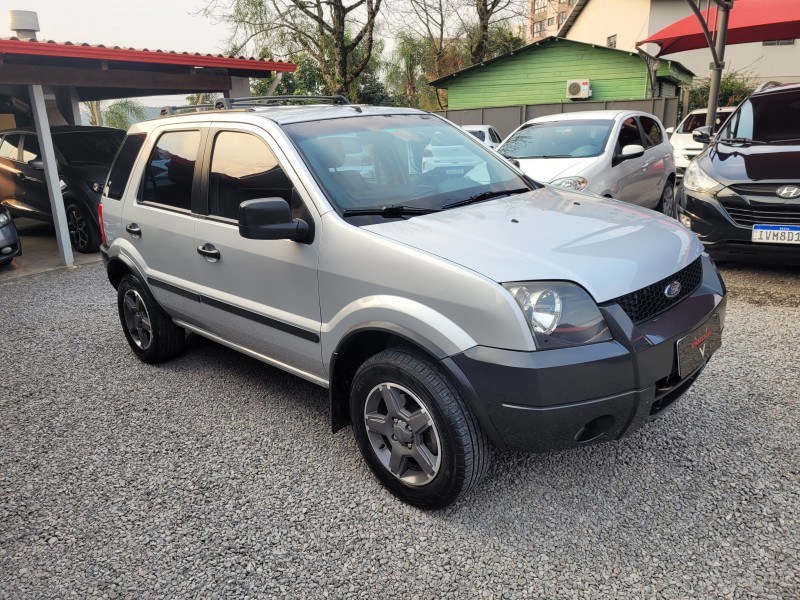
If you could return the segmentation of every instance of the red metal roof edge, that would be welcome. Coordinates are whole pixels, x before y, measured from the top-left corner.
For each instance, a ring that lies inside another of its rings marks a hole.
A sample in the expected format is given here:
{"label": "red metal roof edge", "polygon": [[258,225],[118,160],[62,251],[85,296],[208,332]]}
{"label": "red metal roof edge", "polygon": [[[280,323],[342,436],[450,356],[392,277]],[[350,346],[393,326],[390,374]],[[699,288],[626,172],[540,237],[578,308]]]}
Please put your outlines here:
{"label": "red metal roof edge", "polygon": [[68,42],[60,43],[50,40],[21,40],[13,37],[0,40],[0,53],[23,55],[28,55],[146,63],[155,64],[179,65],[265,71],[295,72],[297,67],[294,63],[279,61],[271,61],[250,57],[239,57],[183,52],[113,47]]}

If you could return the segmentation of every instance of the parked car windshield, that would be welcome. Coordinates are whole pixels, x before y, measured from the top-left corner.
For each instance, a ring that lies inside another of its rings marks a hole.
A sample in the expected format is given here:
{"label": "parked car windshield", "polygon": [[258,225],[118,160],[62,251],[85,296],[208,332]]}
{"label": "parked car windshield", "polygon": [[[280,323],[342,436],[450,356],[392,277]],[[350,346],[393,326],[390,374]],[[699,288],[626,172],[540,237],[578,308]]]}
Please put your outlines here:
{"label": "parked car windshield", "polygon": [[125,132],[121,130],[106,130],[104,131],[94,131],[62,133],[53,135],[54,144],[65,160],[67,164],[75,166],[94,164],[111,164],[125,136]]}
{"label": "parked car windshield", "polygon": [[530,189],[531,183],[519,175],[504,161],[467,133],[435,116],[423,114],[396,114],[363,116],[290,124],[283,127],[299,149],[316,178],[334,205],[348,217],[353,211],[402,206],[417,209],[437,210],[467,199],[481,200]]}
{"label": "parked car windshield", "polygon": [[[687,116],[678,128],[677,133],[685,133],[690,134],[697,128],[705,126],[707,114],[704,111],[703,113],[691,114]],[[718,110],[715,119],[715,130],[718,130],[719,127],[730,115],[733,109],[729,109],[725,110]]]}
{"label": "parked car windshield", "polygon": [[603,152],[613,124],[611,120],[587,120],[576,120],[532,123],[518,130],[503,143],[498,150],[505,157],[518,159],[543,158],[572,158],[598,156]]}
{"label": "parked car windshield", "polygon": [[774,143],[790,142],[795,143],[800,140],[800,89],[791,91],[752,96],[743,102],[739,109],[728,121],[719,134],[719,138],[723,140],[727,139]]}

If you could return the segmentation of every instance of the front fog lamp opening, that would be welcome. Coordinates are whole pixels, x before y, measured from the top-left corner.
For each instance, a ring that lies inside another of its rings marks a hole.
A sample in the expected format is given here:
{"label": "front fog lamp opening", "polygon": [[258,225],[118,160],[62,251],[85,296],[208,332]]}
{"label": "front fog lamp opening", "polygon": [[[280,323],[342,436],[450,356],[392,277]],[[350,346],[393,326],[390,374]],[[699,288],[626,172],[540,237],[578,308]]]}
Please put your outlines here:
{"label": "front fog lamp opening", "polygon": [[679,222],[686,228],[691,230],[692,226],[692,222],[690,217],[688,215],[684,214],[680,214],[679,217]]}

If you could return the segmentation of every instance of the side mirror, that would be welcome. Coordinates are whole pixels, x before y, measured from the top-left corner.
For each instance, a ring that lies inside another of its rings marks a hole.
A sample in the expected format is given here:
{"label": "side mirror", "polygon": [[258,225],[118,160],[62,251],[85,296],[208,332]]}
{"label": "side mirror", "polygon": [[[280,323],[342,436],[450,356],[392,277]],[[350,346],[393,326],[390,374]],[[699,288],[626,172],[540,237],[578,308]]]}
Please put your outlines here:
{"label": "side mirror", "polygon": [[44,164],[42,159],[34,159],[27,162],[28,166],[36,170],[44,170]]}
{"label": "side mirror", "polygon": [[666,133],[666,134],[670,135],[674,133],[675,129],[674,127],[669,127],[665,129]]}
{"label": "side mirror", "polygon": [[693,130],[692,135],[693,140],[699,143],[706,144],[711,140],[712,130],[711,126],[704,126]]}
{"label": "side mirror", "polygon": [[645,151],[644,146],[633,144],[626,146],[622,148],[620,155],[620,160],[624,160],[641,157]]}
{"label": "side mirror", "polygon": [[267,198],[250,200],[241,203],[239,210],[239,231],[241,236],[248,239],[263,240],[277,240],[286,239],[306,243],[310,242],[309,235],[310,229],[308,223],[299,219],[293,219],[289,205],[283,198]]}

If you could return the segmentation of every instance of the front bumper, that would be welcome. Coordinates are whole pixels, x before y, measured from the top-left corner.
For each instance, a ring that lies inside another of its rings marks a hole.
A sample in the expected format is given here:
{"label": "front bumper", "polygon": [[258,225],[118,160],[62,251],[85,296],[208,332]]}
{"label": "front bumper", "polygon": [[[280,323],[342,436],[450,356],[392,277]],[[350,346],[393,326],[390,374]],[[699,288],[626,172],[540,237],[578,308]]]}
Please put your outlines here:
{"label": "front bumper", "polygon": [[658,418],[686,392],[703,370],[704,364],[682,378],[678,376],[677,341],[716,314],[724,325],[726,303],[724,287],[710,259],[703,257],[703,282],[696,291],[668,311],[636,326],[616,303],[601,307],[615,341],[571,348],[534,352],[517,352],[477,346],[443,361],[461,388],[470,406],[497,447],[528,451],[547,451],[563,449],[619,438]]}
{"label": "front bumper", "polygon": [[9,221],[8,223],[0,227],[0,261],[4,261],[22,254],[22,248],[19,236],[13,221]]}
{"label": "front bumper", "polygon": [[[682,185],[678,194],[678,217],[685,215],[691,219],[691,228],[703,244],[706,250],[716,258],[779,260],[783,262],[800,262],[800,244],[768,244],[752,242],[752,226],[744,226],[737,223],[713,195],[686,191]],[[797,209],[800,213],[800,204]]]}

